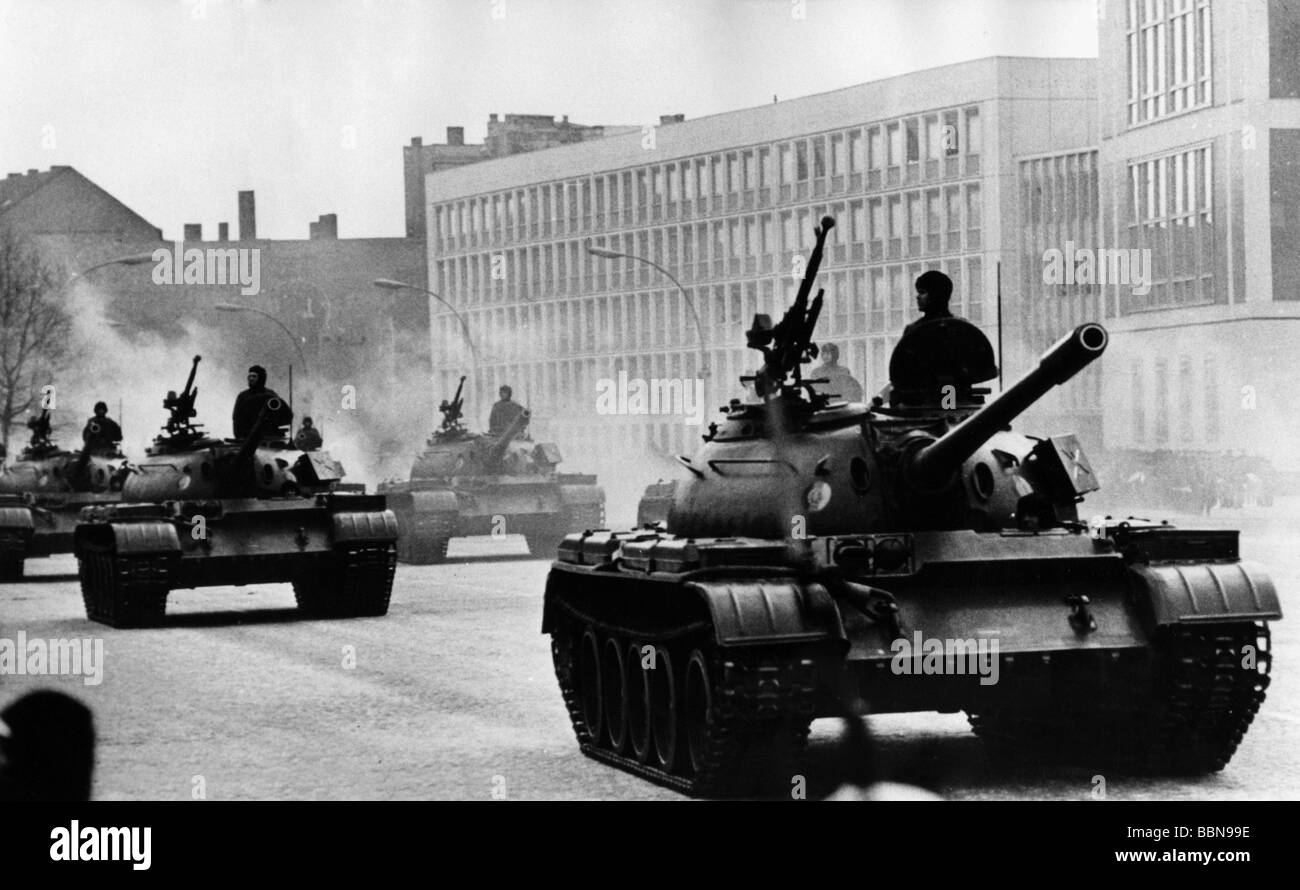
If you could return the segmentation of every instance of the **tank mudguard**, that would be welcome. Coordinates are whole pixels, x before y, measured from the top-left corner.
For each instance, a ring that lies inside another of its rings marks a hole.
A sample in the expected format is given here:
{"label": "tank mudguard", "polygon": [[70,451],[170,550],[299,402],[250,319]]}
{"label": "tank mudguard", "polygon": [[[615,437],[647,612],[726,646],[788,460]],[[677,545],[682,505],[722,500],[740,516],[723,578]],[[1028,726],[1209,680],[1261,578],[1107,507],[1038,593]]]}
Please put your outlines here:
{"label": "tank mudguard", "polygon": [[128,523],[115,523],[111,525],[116,553],[121,554],[162,553],[180,553],[181,547],[174,524],[167,522],[132,522]]}
{"label": "tank mudguard", "polygon": [[35,530],[31,509],[26,506],[7,506],[0,508],[0,530],[9,531],[17,531],[21,533],[31,533]]}
{"label": "tank mudguard", "polygon": [[1191,623],[1280,619],[1282,614],[1275,586],[1261,565],[1247,561],[1236,562],[1164,563],[1134,565],[1130,567],[1138,583],[1139,604],[1147,611],[1144,617],[1157,627]]}
{"label": "tank mudguard", "polygon": [[460,511],[460,504],[454,492],[446,490],[438,491],[419,491],[411,492],[410,496],[414,512],[423,514],[446,513],[454,513]]}
{"label": "tank mudguard", "polygon": [[794,580],[777,578],[728,581],[695,581],[690,586],[707,602],[718,644],[725,647],[736,646],[837,642],[847,647],[847,640],[838,609],[826,589],[818,583],[801,584]]}
{"label": "tank mudguard", "polygon": [[342,512],[333,514],[333,540],[335,544],[343,542],[371,542],[396,541],[398,534],[397,519],[391,510],[359,512]]}

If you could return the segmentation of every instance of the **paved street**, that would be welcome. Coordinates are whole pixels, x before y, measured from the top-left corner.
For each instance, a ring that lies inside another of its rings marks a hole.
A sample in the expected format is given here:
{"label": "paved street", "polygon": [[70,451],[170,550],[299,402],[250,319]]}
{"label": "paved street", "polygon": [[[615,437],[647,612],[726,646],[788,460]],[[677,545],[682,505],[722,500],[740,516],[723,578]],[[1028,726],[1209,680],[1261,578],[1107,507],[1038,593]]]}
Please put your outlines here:
{"label": "paved street", "polygon": [[[391,611],[385,619],[299,621],[288,584],[175,592],[163,629],[120,631],[85,622],[72,556],[29,562],[29,581],[0,587],[0,637],[102,638],[105,664],[102,685],[89,687],[75,677],[0,676],[0,706],[32,687],[54,686],[79,697],[94,710],[100,736],[95,796],[105,799],[188,799],[200,775],[208,799],[491,799],[494,788],[513,799],[674,799],[677,795],[585,758],[577,750],[551,672],[548,639],[538,633],[547,563],[528,558],[522,539],[454,541],[449,564],[399,568]],[[1106,774],[1109,799],[1255,799],[1300,797],[1300,766],[1293,755],[1300,736],[1300,557],[1284,518],[1300,512],[1292,502],[1269,511],[1223,511],[1212,523],[1245,528],[1244,554],[1270,566],[1290,616],[1274,625],[1275,679],[1261,714],[1226,772],[1194,780],[1154,780]],[[897,777],[929,776],[949,798],[1088,798],[1097,770],[1088,764],[1046,767],[1000,761],[968,731],[964,715],[924,714],[872,718],[884,762]],[[842,731],[836,720],[816,722],[806,772],[812,796],[836,785],[831,757]]]}

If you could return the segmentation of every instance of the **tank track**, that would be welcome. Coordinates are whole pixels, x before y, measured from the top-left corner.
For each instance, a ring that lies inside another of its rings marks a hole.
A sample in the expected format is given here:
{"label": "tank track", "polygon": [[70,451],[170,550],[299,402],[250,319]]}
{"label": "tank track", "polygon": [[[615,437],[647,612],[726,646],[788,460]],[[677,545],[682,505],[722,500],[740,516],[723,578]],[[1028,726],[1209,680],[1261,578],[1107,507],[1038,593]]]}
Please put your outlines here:
{"label": "tank track", "polygon": [[[725,652],[714,644],[710,625],[701,621],[659,634],[640,634],[589,619],[567,610],[559,619],[552,637],[552,651],[557,681],[582,753],[640,777],[693,796],[722,797],[785,794],[806,744],[817,701],[816,665],[806,652],[790,652],[775,648]],[[656,741],[651,733],[651,755],[639,757],[628,739],[616,750],[604,726],[596,738],[586,723],[578,680],[577,647],[588,627],[599,636],[602,652],[608,639],[615,639],[620,652],[631,646],[653,645],[669,654],[677,715],[675,755],[670,769],[656,764]],[[684,689],[690,652],[700,651],[708,661],[713,688],[712,701],[699,766],[691,766]]]}
{"label": "tank track", "polygon": [[0,532],[0,581],[20,581],[23,577],[27,546],[22,536],[16,533]]}
{"label": "tank track", "polygon": [[413,523],[409,521],[405,523],[398,547],[398,558],[405,563],[415,565],[437,564],[445,561],[450,541],[454,536],[456,521],[454,514],[438,514],[421,519],[415,531],[410,530]]}
{"label": "tank track", "polygon": [[396,545],[392,543],[359,543],[337,546],[332,559],[326,560],[312,571],[293,580],[293,589],[298,607],[306,614],[325,617],[376,617],[385,615],[389,607],[397,560]]}
{"label": "tank track", "polygon": [[[970,715],[971,725],[980,736],[1040,751],[1047,741],[1058,742],[1066,752],[1096,755],[1148,774],[1198,774],[1222,770],[1231,759],[1265,698],[1272,658],[1270,632],[1265,622],[1200,626],[1179,625],[1163,629],[1155,642],[1159,659],[1157,684],[1144,710],[1122,715],[1091,713],[998,712]],[[1256,649],[1255,669],[1242,668],[1244,646]]]}
{"label": "tank track", "polygon": [[78,566],[83,602],[88,619],[117,628],[131,628],[153,626],[163,621],[170,585],[171,568],[169,557],[156,554],[117,554],[110,546],[87,545],[83,555],[78,555]]}

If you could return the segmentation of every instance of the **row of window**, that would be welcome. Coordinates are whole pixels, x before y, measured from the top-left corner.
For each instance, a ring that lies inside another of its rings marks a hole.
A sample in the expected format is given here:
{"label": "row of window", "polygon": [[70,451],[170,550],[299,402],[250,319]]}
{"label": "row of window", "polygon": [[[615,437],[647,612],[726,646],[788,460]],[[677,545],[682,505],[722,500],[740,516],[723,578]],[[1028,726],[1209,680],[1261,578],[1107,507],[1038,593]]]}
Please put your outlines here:
{"label": "row of window", "polygon": [[1130,124],[1136,124],[1193,108],[1209,105],[1212,100],[1211,50],[1212,40],[1209,0],[1129,0],[1127,26],[1129,86],[1128,117]]}
{"label": "row of window", "polygon": [[[766,313],[779,320],[798,285],[790,276],[686,288],[684,294],[672,289],[464,310],[463,314],[474,341],[478,362],[483,366],[541,358],[548,355],[603,354],[619,355],[664,348],[677,348],[682,354],[698,352],[702,340],[709,347],[743,342],[743,333],[757,313]],[[954,281],[953,311],[978,324],[986,320],[985,287],[981,257],[952,258],[928,264],[916,263],[827,272],[818,280],[826,294],[818,329],[818,338],[897,333],[915,316],[913,281],[925,270],[937,267]],[[436,313],[433,320],[436,365],[460,367],[469,359],[459,323],[447,313]]]}
{"label": "row of window", "polygon": [[867,263],[978,250],[982,245],[982,190],[978,183],[916,191],[880,198],[623,233],[594,239],[591,246],[620,256],[598,256],[587,249],[588,243],[575,239],[435,260],[433,288],[455,303],[506,302],[663,284],[666,276],[643,260],[654,260],[679,281],[689,283],[740,276],[779,273],[800,263],[814,243],[813,228],[827,213],[839,221],[827,240],[826,267],[841,263]]}
{"label": "row of window", "polygon": [[814,199],[834,193],[891,188],[926,180],[978,175],[982,140],[979,106],[969,106],[775,144],[724,152],[560,182],[546,183],[432,205],[433,237],[441,250],[463,249],[514,240],[551,237],[701,214],[734,212],[777,203]]}
{"label": "row of window", "polygon": [[[1154,374],[1148,377],[1144,361],[1135,359],[1131,366],[1131,420],[1130,441],[1135,445],[1161,445],[1169,443],[1174,435],[1180,443],[1192,443],[1198,439],[1197,432],[1205,445],[1214,445],[1221,436],[1221,412],[1218,393],[1219,378],[1216,358],[1206,357],[1201,360],[1201,379],[1194,379],[1195,359],[1182,355],[1174,365],[1165,356],[1154,359]],[[1176,380],[1170,371],[1176,365],[1177,371]],[[1178,400],[1172,398],[1175,386]],[[1152,399],[1148,400],[1149,388]]]}

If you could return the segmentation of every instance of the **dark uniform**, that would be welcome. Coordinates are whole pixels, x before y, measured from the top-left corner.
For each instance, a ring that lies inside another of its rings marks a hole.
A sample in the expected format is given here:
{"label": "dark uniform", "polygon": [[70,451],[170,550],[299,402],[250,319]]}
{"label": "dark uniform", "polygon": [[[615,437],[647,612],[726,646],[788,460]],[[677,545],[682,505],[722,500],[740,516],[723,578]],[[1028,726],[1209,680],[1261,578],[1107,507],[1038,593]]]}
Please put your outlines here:
{"label": "dark uniform", "polygon": [[89,419],[83,430],[83,443],[90,446],[90,454],[105,455],[114,455],[117,450],[117,444],[121,441],[123,436],[121,428],[117,423],[107,416],[107,406],[102,402],[95,405],[95,415]]}
{"label": "dark uniform", "polygon": [[242,439],[250,435],[264,405],[274,398],[280,402],[280,409],[271,412],[270,428],[265,432],[292,424],[292,411],[287,402],[274,391],[265,386],[266,376],[265,370],[259,366],[254,366],[249,369],[249,388],[239,394],[236,399],[232,416],[233,435],[237,439]]}
{"label": "dark uniform", "polygon": [[310,417],[304,417],[302,426],[294,438],[294,447],[301,451],[313,451],[320,448],[323,443],[322,436],[313,425]]}
{"label": "dark uniform", "polygon": [[489,420],[489,435],[500,436],[508,428],[525,409],[520,405],[512,400],[512,391],[509,387],[503,386],[500,391],[501,398],[491,409]]}
{"label": "dark uniform", "polygon": [[861,384],[856,380],[848,369],[838,363],[839,354],[838,349],[834,344],[827,344],[822,349],[823,363],[809,371],[806,376],[808,380],[826,378],[829,382],[822,387],[827,392],[836,394],[850,402],[862,402],[863,390]]}

